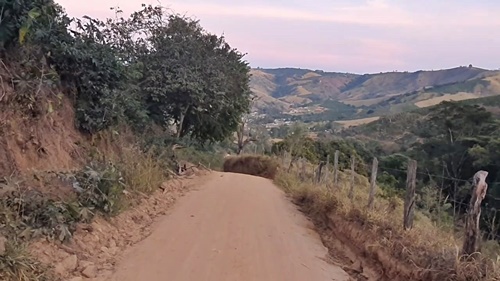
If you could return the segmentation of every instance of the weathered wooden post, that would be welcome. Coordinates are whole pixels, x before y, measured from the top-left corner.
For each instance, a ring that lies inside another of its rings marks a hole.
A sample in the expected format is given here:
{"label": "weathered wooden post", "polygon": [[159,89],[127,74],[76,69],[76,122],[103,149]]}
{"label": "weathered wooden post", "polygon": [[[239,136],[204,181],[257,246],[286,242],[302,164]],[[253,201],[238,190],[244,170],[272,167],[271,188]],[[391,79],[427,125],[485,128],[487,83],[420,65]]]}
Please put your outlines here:
{"label": "weathered wooden post", "polygon": [[324,173],[323,179],[322,177],[323,182],[326,182],[328,186],[329,174],[329,168],[330,160],[330,156],[328,153],[327,157],[326,162]]}
{"label": "weathered wooden post", "polygon": [[338,166],[339,156],[339,152],[340,151],[336,150],[334,156],[334,177],[333,181],[334,183],[334,187],[338,187]]}
{"label": "weathered wooden post", "polygon": [[373,159],[372,168],[370,182],[370,190],[368,202],[368,207],[369,209],[373,209],[374,205],[374,201],[376,190],[376,182],[378,166],[378,160],[376,157]]}
{"label": "weathered wooden post", "polygon": [[322,174],[324,166],[325,166],[325,162],[321,161],[320,162],[317,168],[316,175],[316,181],[318,184],[321,183]]}
{"label": "weathered wooden post", "polygon": [[350,188],[348,196],[351,200],[354,198],[354,183],[355,165],[355,159],[354,155],[351,155],[351,173],[350,184]]}
{"label": "weathered wooden post", "polygon": [[403,220],[405,230],[409,230],[413,228],[414,213],[415,203],[416,178],[417,166],[417,161],[413,160],[409,160],[408,164],[407,173],[406,190],[406,194],[404,204],[404,222]]}
{"label": "weathered wooden post", "polygon": [[466,255],[468,256],[476,253],[477,249],[478,239],[480,235],[479,223],[481,211],[481,202],[485,197],[487,190],[488,186],[486,182],[486,178],[489,172],[486,171],[479,171],[474,175],[473,182],[473,187],[471,199],[468,208],[465,219],[465,234],[463,246],[462,251],[462,255]]}
{"label": "weathered wooden post", "polygon": [[301,158],[301,180],[304,181],[305,181],[306,177],[306,162],[304,158]]}

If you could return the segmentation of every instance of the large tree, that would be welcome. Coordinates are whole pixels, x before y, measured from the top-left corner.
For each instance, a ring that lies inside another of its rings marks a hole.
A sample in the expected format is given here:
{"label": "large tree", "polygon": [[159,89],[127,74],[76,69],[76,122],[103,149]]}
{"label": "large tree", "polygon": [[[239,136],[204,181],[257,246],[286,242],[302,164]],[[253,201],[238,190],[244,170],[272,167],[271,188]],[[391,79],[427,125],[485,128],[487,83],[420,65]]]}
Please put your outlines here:
{"label": "large tree", "polygon": [[[143,10],[135,13],[125,24],[126,28],[120,27],[133,35],[126,36],[133,39],[139,33],[139,39],[127,41],[124,50],[133,49],[136,53],[130,56],[130,51],[123,51],[131,62],[139,66],[141,74],[138,83],[143,94],[151,117],[155,122],[163,126],[175,125],[178,137],[189,136],[202,142],[221,141],[235,132],[243,114],[248,112],[250,105],[249,74],[250,68],[243,59],[244,55],[229,46],[222,37],[208,33],[194,20],[174,14],[168,14],[160,7],[144,6]],[[134,42],[132,49],[129,42]]]}

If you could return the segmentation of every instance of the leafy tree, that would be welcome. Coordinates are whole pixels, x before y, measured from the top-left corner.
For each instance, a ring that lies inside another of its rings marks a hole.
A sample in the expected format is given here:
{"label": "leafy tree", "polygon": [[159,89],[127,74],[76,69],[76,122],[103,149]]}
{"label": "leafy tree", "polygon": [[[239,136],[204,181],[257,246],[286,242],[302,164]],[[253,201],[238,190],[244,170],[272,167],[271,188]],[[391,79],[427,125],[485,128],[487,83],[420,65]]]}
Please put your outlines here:
{"label": "leafy tree", "polygon": [[249,77],[249,65],[243,60],[243,55],[228,45],[223,38],[208,33],[194,20],[176,15],[169,15],[160,7],[144,6],[142,10],[133,14],[130,19],[114,25],[124,31],[128,38],[132,38],[135,33],[144,37],[136,42],[126,40],[118,44],[131,63],[136,64],[141,74],[138,82],[151,118],[156,123],[166,127],[173,123],[177,129],[177,137],[189,136],[202,142],[222,141],[236,131],[242,115],[248,112],[250,104]]}

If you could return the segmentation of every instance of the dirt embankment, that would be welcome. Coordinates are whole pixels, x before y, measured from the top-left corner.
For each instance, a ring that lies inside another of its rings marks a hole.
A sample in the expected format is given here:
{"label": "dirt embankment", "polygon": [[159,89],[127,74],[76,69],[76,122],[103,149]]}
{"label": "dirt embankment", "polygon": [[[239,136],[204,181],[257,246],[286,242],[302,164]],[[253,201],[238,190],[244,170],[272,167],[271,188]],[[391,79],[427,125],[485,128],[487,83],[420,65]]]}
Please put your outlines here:
{"label": "dirt embankment", "polygon": [[[67,245],[44,240],[33,243],[30,247],[31,254],[45,264],[54,267],[55,273],[63,280],[90,280],[101,281],[110,280],[115,264],[124,251],[142,240],[151,234],[158,218],[162,218],[177,201],[195,186],[199,186],[212,176],[207,172],[200,171],[184,179],[172,180],[163,184],[162,188],[149,197],[145,197],[137,207],[126,211],[116,217],[110,219],[98,218],[89,224],[79,224],[72,240]],[[149,279],[136,279],[140,281]]]}

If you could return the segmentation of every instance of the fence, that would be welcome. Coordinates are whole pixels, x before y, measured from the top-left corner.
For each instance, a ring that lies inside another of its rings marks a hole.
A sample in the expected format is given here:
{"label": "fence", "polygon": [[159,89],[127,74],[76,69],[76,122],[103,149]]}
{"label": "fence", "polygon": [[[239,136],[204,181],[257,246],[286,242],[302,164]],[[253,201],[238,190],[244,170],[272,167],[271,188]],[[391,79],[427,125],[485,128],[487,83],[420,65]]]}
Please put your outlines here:
{"label": "fence", "polygon": [[[282,166],[289,172],[296,170],[301,181],[311,181],[317,184],[324,184],[332,193],[337,189],[342,188],[339,183],[339,151],[336,151],[333,158],[333,165],[330,165],[330,155],[328,155],[325,162],[321,162],[316,166],[312,166],[303,158],[297,159],[293,159],[289,153],[285,152],[282,158]],[[489,172],[483,171],[479,171],[474,175],[472,183],[473,185],[470,202],[466,206],[467,211],[465,215],[465,232],[464,243],[462,247],[462,254],[466,255],[470,255],[477,252],[478,242],[480,236],[479,221],[481,214],[481,202],[486,196],[487,187],[486,178]],[[404,199],[404,210],[402,216],[402,225],[407,231],[413,228],[415,212],[416,198],[416,190],[417,168],[417,161],[409,159],[406,171],[396,170],[406,173],[406,189]],[[377,175],[379,168],[379,163],[377,158],[373,158],[370,168],[369,193],[366,207],[369,211],[374,208],[375,201],[375,197],[377,190]],[[353,200],[356,187],[355,180],[355,175],[357,174],[355,157],[351,155],[349,174],[348,195],[349,199]],[[333,171],[329,171],[331,166],[333,166]],[[455,203],[464,204],[464,202],[453,202]],[[383,168],[386,170],[395,170],[393,169]]]}

